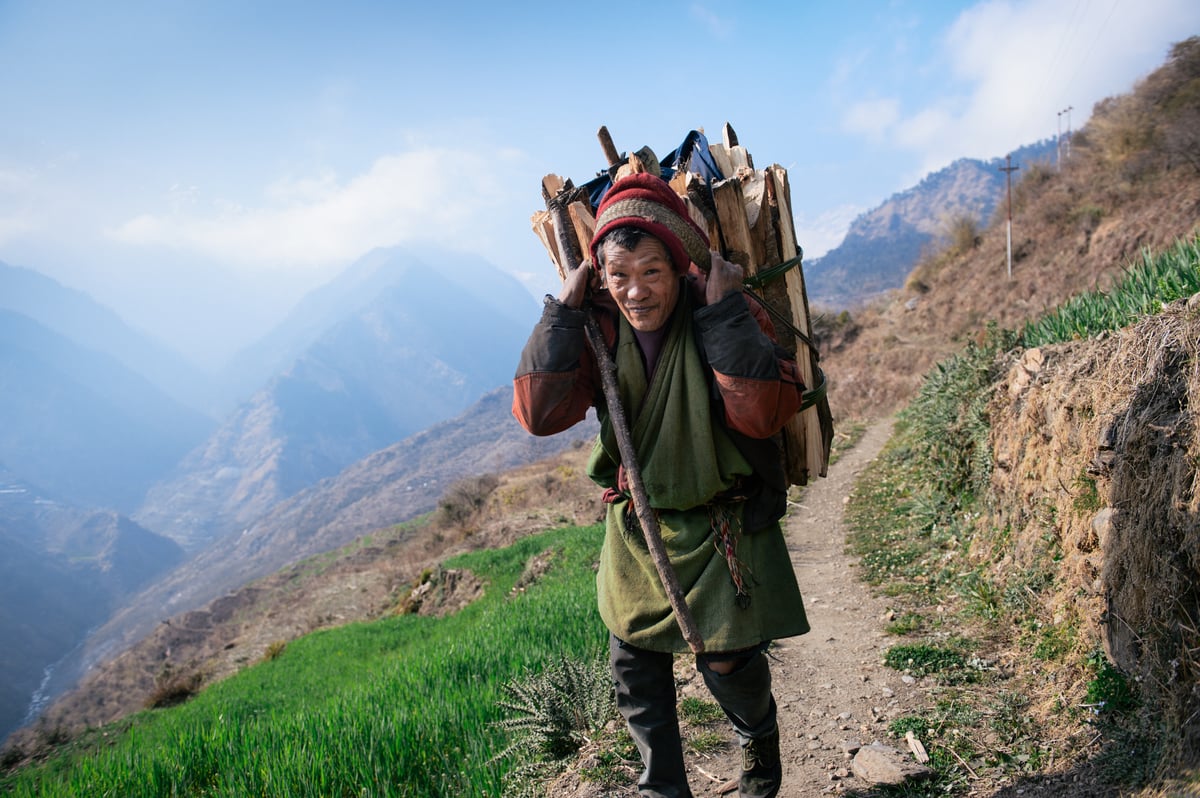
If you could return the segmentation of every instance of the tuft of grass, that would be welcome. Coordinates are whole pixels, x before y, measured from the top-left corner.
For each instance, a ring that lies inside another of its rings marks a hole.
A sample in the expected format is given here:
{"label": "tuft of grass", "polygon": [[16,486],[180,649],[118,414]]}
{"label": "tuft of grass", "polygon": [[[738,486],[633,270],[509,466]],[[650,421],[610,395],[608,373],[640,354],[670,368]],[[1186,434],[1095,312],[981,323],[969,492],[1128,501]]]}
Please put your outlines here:
{"label": "tuft of grass", "polygon": [[959,588],[959,593],[963,597],[966,613],[988,620],[996,620],[1002,615],[1002,592],[991,579],[977,571],[966,575]]}
{"label": "tuft of grass", "polygon": [[914,612],[906,612],[901,614],[885,628],[887,633],[896,636],[902,636],[914,633],[922,629],[924,622],[924,618],[921,614]]}
{"label": "tuft of grass", "polygon": [[264,653],[263,660],[268,662],[278,659],[283,653],[287,646],[287,641],[283,640],[276,640],[269,644]]}
{"label": "tuft of grass", "polygon": [[580,780],[606,788],[626,787],[635,781],[642,765],[639,752],[623,723],[611,735],[607,729],[598,739],[597,751],[587,764],[579,769]]}
{"label": "tuft of grass", "polygon": [[702,730],[688,735],[686,741],[687,748],[695,753],[704,754],[710,754],[725,750],[729,745],[729,738],[725,735],[713,730]]}
{"label": "tuft of grass", "polygon": [[1086,701],[1097,714],[1114,713],[1126,713],[1136,708],[1138,704],[1137,695],[1129,679],[1109,661],[1103,652],[1097,651],[1088,656],[1088,664],[1092,670],[1092,677],[1087,686]]}
{"label": "tuft of grass", "polygon": [[679,716],[682,721],[695,725],[702,725],[723,720],[725,716],[719,705],[715,702],[689,696],[682,699],[679,704]]}
{"label": "tuft of grass", "polygon": [[1072,505],[1075,511],[1081,515],[1093,514],[1097,512],[1104,506],[1100,498],[1096,482],[1096,480],[1085,472],[1076,477],[1073,482],[1074,491],[1072,501]]}
{"label": "tuft of grass", "polygon": [[184,673],[176,673],[166,668],[157,680],[156,688],[146,700],[145,705],[147,709],[160,709],[179,705],[189,700],[199,693],[204,683],[204,678],[202,673],[195,671]]}
{"label": "tuft of grass", "polygon": [[967,656],[960,649],[939,646],[924,644],[903,644],[891,647],[885,654],[884,662],[887,666],[918,676],[934,675],[942,679],[956,680],[963,674],[968,673],[969,663]]}

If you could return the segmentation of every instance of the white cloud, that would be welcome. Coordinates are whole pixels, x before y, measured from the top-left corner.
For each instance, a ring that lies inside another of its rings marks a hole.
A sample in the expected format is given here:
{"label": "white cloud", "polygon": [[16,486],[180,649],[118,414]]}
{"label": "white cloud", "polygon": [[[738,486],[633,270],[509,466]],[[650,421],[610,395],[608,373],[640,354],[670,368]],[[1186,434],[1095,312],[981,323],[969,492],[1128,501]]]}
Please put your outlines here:
{"label": "white cloud", "polygon": [[430,148],[379,157],[365,173],[343,180],[329,172],[298,178],[282,178],[265,187],[262,205],[254,207],[214,199],[208,212],[197,211],[196,189],[173,187],[164,200],[165,210],[139,215],[108,231],[110,237],[126,244],[162,246],[204,254],[224,262],[264,268],[315,268],[347,262],[376,247],[418,240],[456,248],[470,247],[472,240],[489,236],[488,220],[504,202],[501,171],[515,157],[511,152],[488,157],[481,153]]}
{"label": "white cloud", "polygon": [[34,231],[38,227],[29,215],[23,212],[9,213],[0,211],[0,246],[6,245],[12,241]]}
{"label": "white cloud", "polygon": [[29,207],[29,195],[34,191],[36,178],[32,171],[19,171],[0,169],[0,245],[5,245],[41,227]]}
{"label": "white cloud", "polygon": [[806,260],[810,260],[820,257],[841,244],[851,224],[865,209],[854,205],[843,205],[823,212],[811,219],[801,213],[795,220],[797,240],[803,248]]}
{"label": "white cloud", "polygon": [[[964,11],[951,26],[934,56],[945,74],[938,95],[926,99],[923,107],[907,108],[894,123],[895,144],[920,156],[923,171],[939,168],[960,156],[997,157],[1018,146],[1055,136],[1061,110],[1072,107],[1071,124],[1076,129],[1086,121],[1096,101],[1131,90],[1136,81],[1163,63],[1171,44],[1200,29],[1200,5],[1188,0],[1143,0],[1137,3],[1107,2],[1088,3],[1077,0],[987,0]],[[869,103],[846,116],[844,128],[872,138],[879,133],[865,124],[871,109]]]}
{"label": "white cloud", "polygon": [[842,128],[847,132],[864,136],[875,141],[883,140],[900,117],[900,102],[894,98],[886,98],[858,102],[853,105],[843,117]]}

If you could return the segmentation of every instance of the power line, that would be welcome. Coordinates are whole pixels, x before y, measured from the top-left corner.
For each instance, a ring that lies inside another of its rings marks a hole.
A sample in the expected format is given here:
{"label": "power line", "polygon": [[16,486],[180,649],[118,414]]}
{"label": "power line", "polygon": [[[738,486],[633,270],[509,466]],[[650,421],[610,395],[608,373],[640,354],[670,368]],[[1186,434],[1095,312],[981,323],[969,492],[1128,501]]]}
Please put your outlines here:
{"label": "power line", "polygon": [[1069,90],[1074,83],[1075,79],[1086,64],[1100,37],[1111,18],[1120,0],[1114,0],[1106,17],[1097,30],[1083,58],[1077,65],[1069,80],[1064,85],[1064,90]]}
{"label": "power line", "polygon": [[1055,75],[1059,62],[1065,51],[1067,41],[1076,21],[1076,17],[1084,1],[1085,0],[1077,0],[1077,1],[1063,29],[1056,48],[1054,56],[1047,71],[1047,75]]}

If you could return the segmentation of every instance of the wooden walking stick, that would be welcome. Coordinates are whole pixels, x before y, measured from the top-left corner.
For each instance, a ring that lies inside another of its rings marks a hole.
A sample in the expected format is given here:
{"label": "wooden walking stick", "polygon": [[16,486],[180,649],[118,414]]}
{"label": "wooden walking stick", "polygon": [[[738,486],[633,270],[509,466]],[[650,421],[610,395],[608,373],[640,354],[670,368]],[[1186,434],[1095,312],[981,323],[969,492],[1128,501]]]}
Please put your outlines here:
{"label": "wooden walking stick", "polygon": [[[675,572],[666,553],[656,516],[650,506],[636,458],[629,427],[620,399],[614,364],[594,315],[589,312],[585,324],[586,338],[599,366],[605,399],[621,457],[628,478],[635,512],[641,526],[652,559],[683,636],[693,653],[698,654],[704,652],[704,643],[689,608]],[[573,271],[581,266],[581,257],[574,239],[568,232],[570,223],[564,203],[544,192],[547,208],[552,218],[554,231],[567,272]]]}

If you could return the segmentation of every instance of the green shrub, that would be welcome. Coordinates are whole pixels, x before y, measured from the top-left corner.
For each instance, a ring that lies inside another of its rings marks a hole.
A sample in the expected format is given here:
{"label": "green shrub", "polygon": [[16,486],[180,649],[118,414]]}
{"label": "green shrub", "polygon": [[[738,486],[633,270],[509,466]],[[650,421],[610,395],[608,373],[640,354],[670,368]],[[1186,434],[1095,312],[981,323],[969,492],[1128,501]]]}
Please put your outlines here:
{"label": "green shrub", "polygon": [[504,685],[505,698],[498,705],[510,715],[495,724],[511,738],[511,742],[496,759],[513,759],[517,764],[504,778],[505,796],[530,796],[540,794],[544,783],[558,773],[586,742],[616,716],[615,696],[607,657],[599,655],[585,662],[562,658],[541,672]]}
{"label": "green shrub", "polygon": [[1092,670],[1092,678],[1087,685],[1086,701],[1098,714],[1109,713],[1124,713],[1136,708],[1138,702],[1136,694],[1128,678],[1109,661],[1102,652],[1095,652],[1088,658],[1088,663]]}

